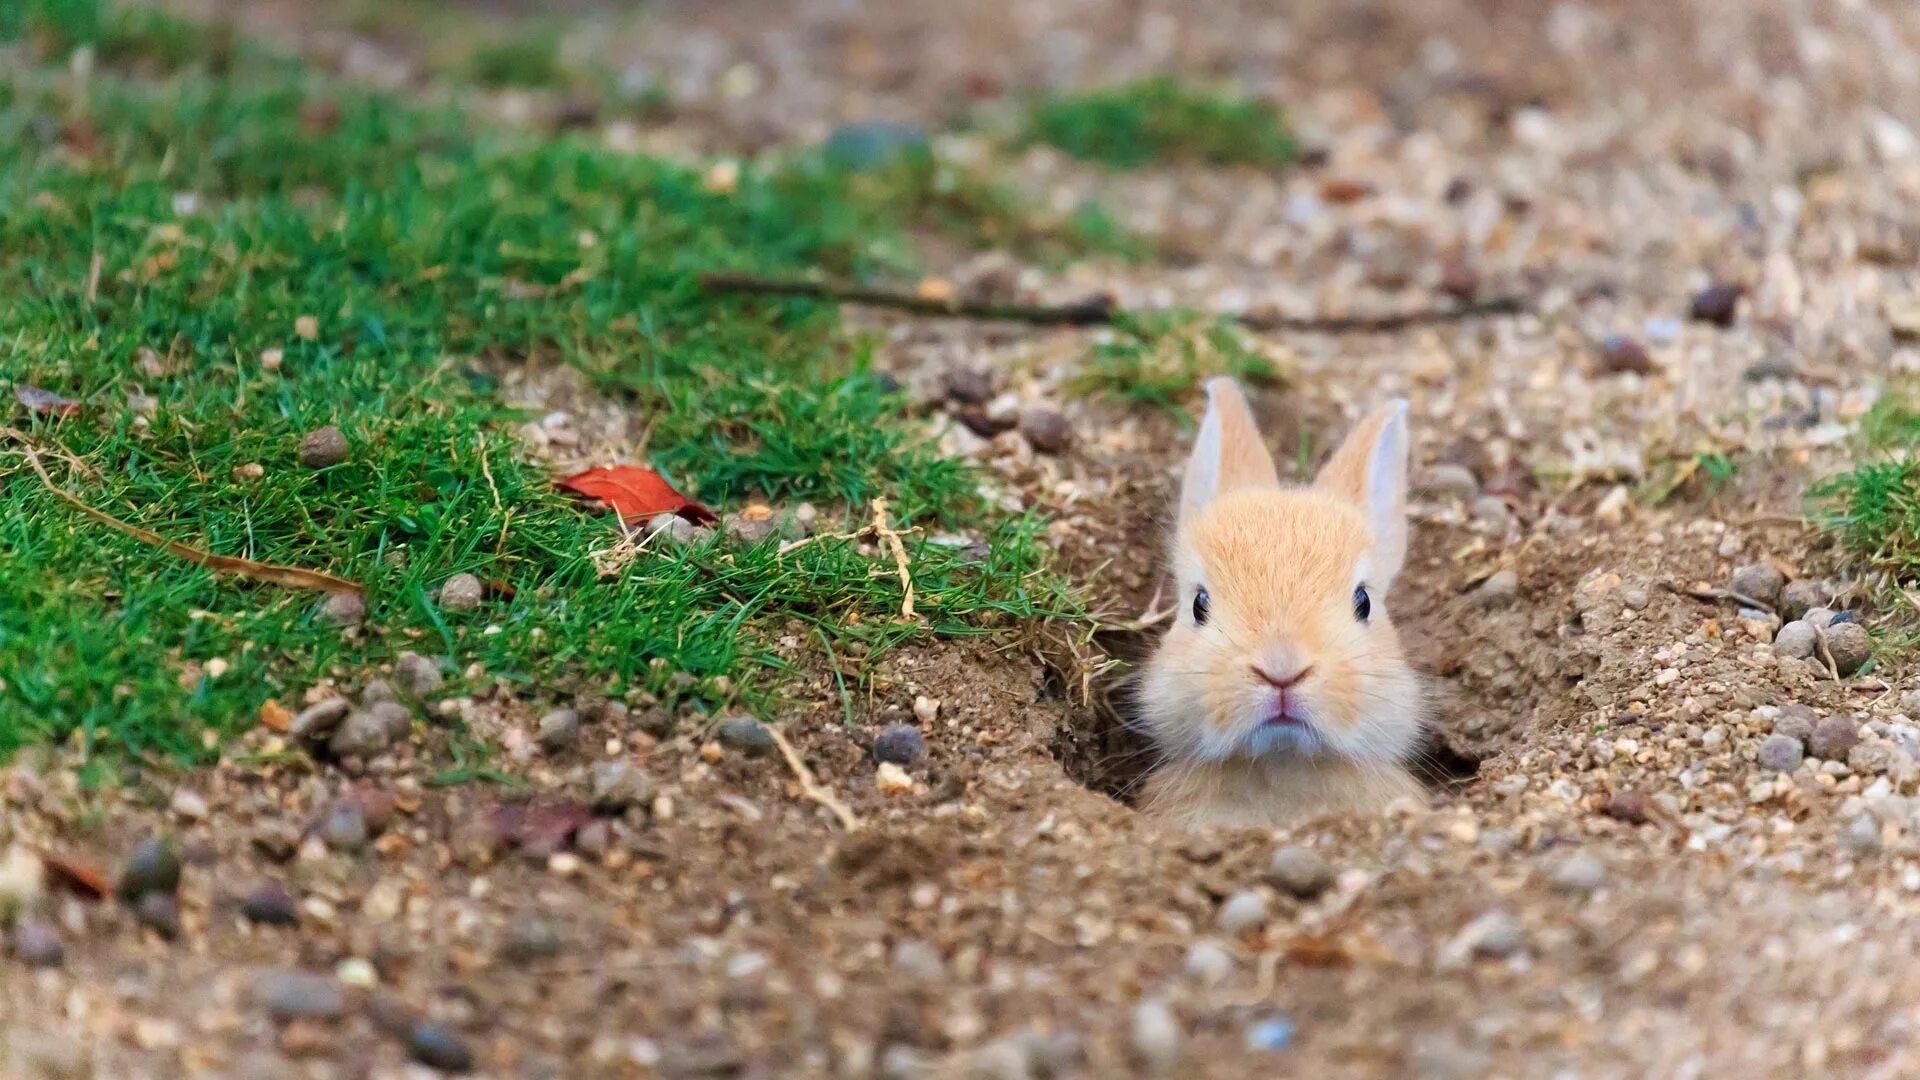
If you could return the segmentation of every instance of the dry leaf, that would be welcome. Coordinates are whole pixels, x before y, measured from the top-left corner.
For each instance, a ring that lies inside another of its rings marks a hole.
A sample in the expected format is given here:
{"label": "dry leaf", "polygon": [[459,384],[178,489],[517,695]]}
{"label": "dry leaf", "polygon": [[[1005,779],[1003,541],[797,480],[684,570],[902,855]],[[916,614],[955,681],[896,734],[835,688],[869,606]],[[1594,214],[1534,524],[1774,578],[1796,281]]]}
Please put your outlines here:
{"label": "dry leaf", "polygon": [[52,886],[66,889],[78,895],[95,900],[105,900],[112,890],[105,871],[92,861],[40,852],[40,858]]}
{"label": "dry leaf", "polygon": [[261,725],[274,732],[285,733],[291,729],[294,713],[274,699],[268,699],[260,708],[258,718]]}
{"label": "dry leaf", "polygon": [[713,524],[719,519],[711,510],[686,498],[654,470],[641,466],[624,465],[596,468],[555,481],[560,488],[602,501],[628,522],[672,512],[697,524]]}

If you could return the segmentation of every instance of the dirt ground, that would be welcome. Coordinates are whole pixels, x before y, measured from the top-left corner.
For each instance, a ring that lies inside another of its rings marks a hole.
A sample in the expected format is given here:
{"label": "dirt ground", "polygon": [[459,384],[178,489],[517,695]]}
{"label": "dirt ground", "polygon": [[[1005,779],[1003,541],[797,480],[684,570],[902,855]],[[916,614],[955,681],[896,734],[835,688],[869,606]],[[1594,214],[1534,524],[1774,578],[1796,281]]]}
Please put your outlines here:
{"label": "dirt ground", "polygon": [[[1379,313],[1431,302],[1450,263],[1472,267],[1483,293],[1523,292],[1531,314],[1387,334],[1274,336],[1294,378],[1257,403],[1282,460],[1324,448],[1364,406],[1392,394],[1411,399],[1420,475],[1464,465],[1478,489],[1428,490],[1393,610],[1439,700],[1432,806],[1273,834],[1167,832],[1119,801],[1136,777],[1095,650],[1139,651],[1139,633],[1075,644],[1046,627],[909,648],[881,657],[849,727],[826,670],[777,721],[859,828],[807,797],[781,755],[724,746],[648,710],[580,701],[581,734],[552,753],[538,748],[539,717],[569,701],[558,686],[438,702],[525,765],[530,791],[425,784],[448,748],[423,744],[354,778],[256,738],[250,755],[201,774],[135,776],[105,807],[81,797],[57,753],[0,774],[9,835],[38,850],[117,861],[155,830],[178,836],[185,858],[177,941],[53,881],[45,905],[66,949],[61,967],[0,961],[5,1077],[351,1078],[426,1075],[407,1043],[459,1040],[484,1077],[746,1076],[1898,1077],[1920,1075],[1919,701],[1899,664],[1847,681],[1773,653],[1765,623],[1673,592],[1770,558],[1804,574],[1836,570],[1797,518],[1805,484],[1839,462],[1849,422],[1920,353],[1896,339],[1883,305],[1913,290],[1920,251],[1920,8],[1894,0],[1178,4],[1101,0],[971,3],[662,3],[610,47],[673,85],[681,113],[648,141],[713,152],[815,138],[844,121],[901,117],[940,129],[959,100],[1168,70],[1231,77],[1288,105],[1318,161],[1280,174],[1162,169],[1111,177],[1037,150],[1019,160],[1021,183],[1067,203],[1094,189],[1182,257],[1024,277],[1035,295],[1065,299],[1108,288],[1127,303]],[[1119,622],[1143,611],[1158,582],[1159,539],[1185,439],[1172,421],[1064,395],[1093,335],[861,317],[887,334],[881,362],[917,387],[956,364],[1000,369],[1008,393],[1065,407],[1077,441],[1063,457],[1035,457],[1017,437],[947,436],[952,450],[983,459],[1012,496],[1053,510],[1054,540]],[[407,46],[312,30],[325,13],[248,7],[252,29],[405,81]],[[1853,717],[1867,740],[1782,773],[1756,761],[1763,739],[1807,711]],[[883,792],[870,747],[878,726],[916,716],[929,749],[909,791]],[[1715,281],[1748,286],[1732,326],[1688,319],[1690,297]],[[596,767],[619,760],[647,780],[583,819]],[[1620,332],[1647,344],[1650,373],[1609,373],[1600,341]],[[267,880],[285,884],[298,926],[248,919]],[[1331,880],[1275,871],[1278,848],[1312,851]],[[530,401],[570,390],[536,371],[512,387]],[[1692,468],[1705,454],[1738,466],[1725,483]]]}

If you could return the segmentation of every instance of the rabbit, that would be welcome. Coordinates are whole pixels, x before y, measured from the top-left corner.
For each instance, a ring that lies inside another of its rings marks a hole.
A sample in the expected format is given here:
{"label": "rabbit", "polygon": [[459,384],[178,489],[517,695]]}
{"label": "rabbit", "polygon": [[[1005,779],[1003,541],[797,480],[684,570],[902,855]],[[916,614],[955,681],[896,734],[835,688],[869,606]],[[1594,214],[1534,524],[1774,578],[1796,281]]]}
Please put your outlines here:
{"label": "rabbit", "polygon": [[1145,781],[1144,806],[1152,814],[1186,825],[1285,827],[1326,815],[1377,813],[1399,799],[1421,799],[1422,790],[1405,763],[1422,736],[1425,718],[1422,683],[1403,654],[1385,602],[1407,553],[1408,430],[1406,402],[1397,400],[1371,413],[1335,452],[1309,488],[1283,486],[1240,388],[1228,377],[1207,383],[1208,404],[1184,478],[1172,546],[1172,569],[1178,584],[1175,621],[1144,666],[1135,691],[1138,724],[1154,743],[1161,762]]}

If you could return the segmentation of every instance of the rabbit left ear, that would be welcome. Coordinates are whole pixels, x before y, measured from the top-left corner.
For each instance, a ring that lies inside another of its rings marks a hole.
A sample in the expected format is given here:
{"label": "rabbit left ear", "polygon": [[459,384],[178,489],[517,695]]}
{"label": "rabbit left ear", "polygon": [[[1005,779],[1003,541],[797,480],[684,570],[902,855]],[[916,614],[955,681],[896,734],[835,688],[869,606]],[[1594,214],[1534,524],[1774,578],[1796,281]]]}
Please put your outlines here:
{"label": "rabbit left ear", "polygon": [[1365,512],[1374,538],[1369,564],[1378,586],[1384,590],[1404,564],[1408,542],[1407,509],[1409,442],[1406,417],[1409,408],[1404,400],[1396,400],[1374,411],[1353,431],[1323,467],[1314,486],[1346,496]]}
{"label": "rabbit left ear", "polygon": [[1208,405],[1191,454],[1182,487],[1179,526],[1184,533],[1215,498],[1227,491],[1242,487],[1279,488],[1278,470],[1264,445],[1250,409],[1238,385],[1228,377],[1211,379],[1206,385]]}

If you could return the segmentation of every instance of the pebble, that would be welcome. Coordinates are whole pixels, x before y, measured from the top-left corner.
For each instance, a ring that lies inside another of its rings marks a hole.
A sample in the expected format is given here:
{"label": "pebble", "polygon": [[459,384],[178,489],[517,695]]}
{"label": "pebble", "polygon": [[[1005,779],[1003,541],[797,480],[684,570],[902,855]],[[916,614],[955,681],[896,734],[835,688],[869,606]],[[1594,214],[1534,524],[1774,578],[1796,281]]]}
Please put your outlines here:
{"label": "pebble", "polygon": [[1614,334],[1607,337],[1600,344],[1597,356],[1598,361],[1597,372],[1602,375],[1629,373],[1645,375],[1653,372],[1654,366],[1650,353],[1640,342],[1626,335]]}
{"label": "pebble", "polygon": [[253,999],[275,1019],[283,1022],[298,1019],[332,1020],[342,1017],[346,1011],[346,995],[343,986],[334,978],[289,969],[267,969],[256,972],[253,979]]}
{"label": "pebble", "polygon": [[1157,1000],[1147,1000],[1139,1004],[1132,1013],[1130,1026],[1133,1048],[1149,1072],[1155,1074],[1171,1074],[1178,1064],[1181,1036],[1179,1022],[1166,1004]]}
{"label": "pebble", "polygon": [[875,777],[875,788],[882,794],[890,797],[909,795],[916,789],[913,777],[899,765],[892,762],[880,762],[876,770]]}
{"label": "pebble", "polygon": [[1269,914],[1269,904],[1265,895],[1258,890],[1244,889],[1233,894],[1222,906],[1219,913],[1219,921],[1221,928],[1230,934],[1236,934],[1265,922]]}
{"label": "pebble", "polygon": [[1789,773],[1797,769],[1803,761],[1804,753],[1799,740],[1785,734],[1772,734],[1760,743],[1756,759],[1762,768],[1778,772]]}
{"label": "pebble", "polygon": [[483,597],[483,585],[475,575],[468,573],[460,573],[452,576],[443,583],[438,595],[438,607],[443,611],[459,613],[470,612],[478,607]]}
{"label": "pebble", "polygon": [[18,961],[29,966],[48,968],[61,966],[64,961],[64,946],[53,924],[41,919],[22,919],[14,928],[11,940],[11,953]]}
{"label": "pebble", "polygon": [[1491,608],[1503,608],[1509,606],[1516,599],[1519,589],[1519,581],[1516,572],[1510,569],[1502,569],[1491,575],[1474,590],[1473,597],[1480,606]]}
{"label": "pebble", "polygon": [[471,1050],[457,1033],[441,1025],[427,1021],[422,1021],[411,1026],[406,1039],[408,1053],[414,1061],[445,1072],[462,1073],[472,1070],[474,1057]]}
{"label": "pebble", "polygon": [[1735,569],[1730,578],[1730,590],[1769,605],[1776,604],[1786,583],[1785,576],[1771,564],[1757,563],[1742,566]]}
{"label": "pebble", "polygon": [[358,592],[332,592],[321,605],[320,618],[324,622],[337,627],[346,627],[360,624],[366,616],[366,606],[364,596]]}
{"label": "pebble", "polygon": [[252,839],[253,846],[267,857],[275,861],[284,862],[292,858],[297,851],[301,838],[301,830],[291,822],[276,819],[261,823],[253,830]]}
{"label": "pebble", "polygon": [[942,702],[938,699],[923,695],[916,695],[913,704],[913,711],[917,719],[924,725],[930,725],[934,723],[939,714]]}
{"label": "pebble", "polygon": [[693,523],[677,514],[663,513],[654,516],[648,520],[646,527],[646,535],[650,540],[657,537],[664,542],[682,546],[693,541],[697,530]]}
{"label": "pebble", "polygon": [[1047,454],[1059,454],[1068,449],[1072,441],[1072,429],[1065,416],[1059,410],[1046,406],[1030,406],[1020,411],[1018,425],[1021,433],[1035,450]]}
{"label": "pebble", "polygon": [[1653,798],[1644,791],[1636,789],[1627,789],[1614,794],[1606,804],[1605,813],[1610,817],[1632,824],[1645,824],[1652,818],[1654,811]]}
{"label": "pebble", "polygon": [[343,853],[357,851],[366,845],[370,835],[364,813],[360,806],[350,800],[341,800],[331,806],[324,817],[319,832],[321,837],[332,850]]}
{"label": "pebble", "polygon": [[1284,1017],[1271,1017],[1256,1022],[1248,1027],[1246,1034],[1246,1047],[1253,1051],[1275,1052],[1283,1049],[1291,1043],[1295,1030],[1294,1022]]}
{"label": "pebble", "polygon": [[591,780],[591,801],[595,808],[617,813],[636,806],[644,807],[652,800],[653,785],[650,777],[638,766],[625,758],[599,762],[593,768]]}
{"label": "pebble", "polygon": [[1846,760],[1850,751],[1861,741],[1858,732],[1860,721],[1858,717],[1850,714],[1836,714],[1819,720],[1807,740],[1807,747],[1812,756],[1825,760],[1836,761]]}
{"label": "pebble", "polygon": [[559,933],[552,923],[535,915],[523,915],[513,922],[501,947],[501,957],[511,963],[524,964],[557,956],[561,952],[562,943]]}
{"label": "pebble", "polygon": [[379,976],[377,970],[371,962],[361,957],[349,957],[339,962],[336,968],[336,976],[343,985],[364,990],[371,990],[379,985]]}
{"label": "pebble", "polygon": [[1813,579],[1799,579],[1789,583],[1780,591],[1779,614],[1785,621],[1799,620],[1809,609],[1826,606],[1833,600],[1833,591],[1828,583]]}
{"label": "pebble", "polygon": [[379,723],[387,735],[389,744],[404,743],[412,736],[413,712],[405,705],[395,701],[375,701],[367,709],[367,713]]}
{"label": "pebble", "polygon": [[1879,825],[1870,815],[1860,814],[1847,823],[1840,832],[1839,839],[1842,846],[1847,850],[1857,855],[1870,855],[1878,852],[1882,849],[1881,829]]}
{"label": "pebble", "polygon": [[984,405],[994,396],[992,374],[984,369],[953,367],[944,372],[943,382],[946,393],[951,400],[967,405]]}
{"label": "pebble", "polygon": [[139,922],[168,941],[176,940],[181,934],[180,912],[178,902],[171,892],[149,892],[140,896],[135,907],[135,915]]}
{"label": "pebble", "polygon": [[299,920],[297,903],[289,891],[279,883],[269,881],[259,885],[246,896],[242,903],[242,912],[247,919],[255,924],[278,926],[293,926],[298,924]]}
{"label": "pebble", "polygon": [[1525,945],[1525,931],[1521,924],[1509,913],[1497,910],[1485,913],[1466,925],[1455,939],[1456,951],[1492,958],[1506,957],[1520,950]]}
{"label": "pebble", "polygon": [[1271,859],[1267,875],[1269,882],[1298,898],[1310,899],[1318,895],[1331,885],[1334,876],[1332,868],[1325,858],[1312,849],[1296,845],[1276,849]]}
{"label": "pebble", "polygon": [[1798,620],[1784,624],[1774,638],[1774,650],[1776,655],[1802,660],[1811,658],[1816,651],[1818,634],[1813,625]]}
{"label": "pebble", "polygon": [[721,720],[716,730],[716,736],[722,747],[751,756],[763,756],[774,750],[775,744],[771,734],[764,724],[755,718],[744,714],[733,714]]}
{"label": "pebble", "polygon": [[908,724],[894,724],[886,726],[876,737],[873,746],[873,755],[877,761],[905,765],[917,763],[926,756],[926,744],[923,736],[917,728]]}
{"label": "pebble", "polygon": [[559,753],[571,747],[578,739],[580,728],[580,720],[577,712],[569,707],[550,711],[541,717],[537,726],[537,740],[540,748],[549,755]]}
{"label": "pebble", "polygon": [[137,845],[124,863],[118,885],[118,894],[123,900],[134,901],[147,894],[172,894],[180,885],[182,865],[178,853],[171,843],[159,837],[147,837]]}
{"label": "pebble", "polygon": [[779,528],[779,521],[768,507],[761,505],[751,505],[727,517],[724,528],[728,536],[744,544],[757,544],[771,537]]}
{"label": "pebble", "polygon": [[1482,495],[1472,501],[1470,513],[1473,519],[1481,523],[1497,527],[1503,531],[1511,528],[1514,522],[1513,515],[1505,501],[1498,496]]}
{"label": "pebble", "polygon": [[183,787],[175,790],[170,800],[169,810],[177,816],[196,821],[206,818],[210,811],[205,799],[191,789]]}
{"label": "pebble", "polygon": [[1835,613],[1826,607],[1815,607],[1807,610],[1801,617],[1800,621],[1804,622],[1815,628],[1824,628],[1828,626],[1834,621]]}
{"label": "pebble", "polygon": [[1796,703],[1783,708],[1781,715],[1773,720],[1772,733],[1790,737],[1804,744],[1811,736],[1819,717],[1808,707]]}
{"label": "pebble", "polygon": [[1476,497],[1479,491],[1479,483],[1472,470],[1462,465],[1451,463],[1442,463],[1432,466],[1427,472],[1420,488],[1430,497],[1448,499],[1464,503]]}
{"label": "pebble", "polygon": [[1225,981],[1233,972],[1235,964],[1232,954],[1224,945],[1212,940],[1199,940],[1189,947],[1182,967],[1187,976],[1206,986],[1213,986]]}
{"label": "pebble", "polygon": [[360,691],[359,698],[362,708],[372,708],[377,705],[396,701],[396,694],[391,684],[383,679],[375,678],[367,682]]}
{"label": "pebble", "polygon": [[1714,284],[1696,294],[1691,301],[1690,314],[1692,319],[1724,328],[1732,326],[1735,321],[1739,302],[1746,289],[1741,284]]}
{"label": "pebble", "polygon": [[295,716],[289,728],[289,735],[296,740],[318,742],[331,734],[352,710],[350,702],[341,696],[324,699],[308,707]]}
{"label": "pebble", "polygon": [[46,871],[41,858],[23,845],[15,843],[0,851],[0,908],[15,910],[29,910],[39,903],[44,893]]}
{"label": "pebble", "polygon": [[408,651],[400,654],[395,663],[394,677],[401,691],[417,699],[429,698],[443,687],[443,676],[437,663],[430,658],[414,652]]}
{"label": "pebble", "polygon": [[1595,856],[1585,852],[1576,852],[1561,860],[1551,871],[1550,882],[1556,890],[1571,894],[1586,894],[1598,889],[1606,880],[1607,872],[1605,864]]}
{"label": "pebble", "polygon": [[933,982],[942,979],[946,972],[944,960],[937,948],[922,939],[903,939],[894,946],[891,957],[892,968],[912,979],[924,982]]}
{"label": "pebble", "polygon": [[392,741],[387,723],[380,716],[365,710],[350,713],[328,742],[328,749],[334,758],[354,757],[364,760],[374,758],[387,749]]}
{"label": "pebble", "polygon": [[1826,629],[1827,646],[1837,670],[1842,677],[1853,675],[1866,665],[1872,654],[1872,640],[1865,628],[1856,622],[1835,622]]}
{"label": "pebble", "polygon": [[339,427],[330,425],[308,432],[301,440],[298,451],[299,462],[306,468],[316,470],[328,468],[344,462],[349,454],[348,441]]}
{"label": "pebble", "polygon": [[1862,775],[1879,775],[1893,770],[1900,750],[1889,743],[1877,741],[1867,742],[1863,741],[1852,747],[1845,758],[1851,772]]}

